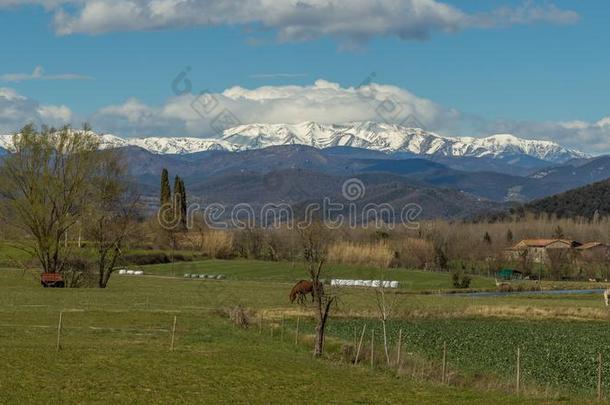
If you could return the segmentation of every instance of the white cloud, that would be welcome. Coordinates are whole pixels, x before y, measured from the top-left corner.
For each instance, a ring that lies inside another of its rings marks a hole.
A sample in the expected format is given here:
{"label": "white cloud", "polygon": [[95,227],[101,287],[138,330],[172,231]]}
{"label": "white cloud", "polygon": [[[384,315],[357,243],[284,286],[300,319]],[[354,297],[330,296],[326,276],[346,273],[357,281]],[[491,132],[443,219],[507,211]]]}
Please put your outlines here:
{"label": "white cloud", "polygon": [[61,105],[47,105],[41,104],[18,93],[13,89],[0,87],[0,132],[5,133],[11,133],[28,123],[45,124],[52,126],[60,126],[70,123],[73,119],[73,115],[71,111],[68,107]]}
{"label": "white cloud", "polygon": [[108,107],[101,110],[93,118],[94,125],[116,133],[159,135],[171,135],[212,136],[218,127],[221,114],[236,119],[232,126],[242,123],[295,123],[307,121],[315,121],[323,123],[334,123],[369,120],[401,123],[415,116],[428,128],[443,128],[456,121],[460,115],[454,110],[447,109],[429,100],[417,96],[399,87],[372,83],[361,87],[342,87],[338,84],[319,79],[311,86],[264,86],[252,89],[236,86],[219,93],[200,96],[186,94],[169,99],[163,106],[153,107],[132,99],[121,105]]}
{"label": "white cloud", "polygon": [[45,122],[51,122],[55,121],[63,124],[70,123],[72,119],[72,114],[71,110],[67,107],[62,105],[61,106],[49,105],[40,105],[37,111],[44,123]]}
{"label": "white cloud", "polygon": [[[217,130],[241,124],[256,123],[295,123],[307,121],[317,121],[323,123],[338,123],[369,120],[423,127],[446,135],[489,135],[495,133],[511,133],[519,137],[554,141],[568,147],[595,154],[610,153],[610,115],[592,122],[581,120],[546,122],[500,121],[492,122],[464,114],[396,86],[372,83],[358,87],[345,87],[333,82],[318,80],[314,84],[305,86],[263,86],[251,89],[235,86],[222,92],[198,96],[190,93],[170,98],[162,105],[148,105],[134,98],[127,100],[121,104],[104,107],[88,118],[96,130],[124,136],[189,136],[202,137],[217,136]],[[41,104],[9,88],[0,88],[0,133],[14,132],[28,122],[58,126],[70,123],[76,127],[80,124],[67,106]],[[227,117],[236,121],[223,121]]]}
{"label": "white cloud", "polygon": [[506,7],[501,7],[486,13],[475,15],[470,17],[472,26],[486,27],[505,26],[523,24],[545,23],[562,24],[572,24],[578,22],[580,18],[579,14],[573,11],[560,9],[552,3],[546,2],[542,4],[538,4],[533,1],[525,1],[519,6],[514,8]]}
{"label": "white cloud", "polygon": [[0,0],[0,7],[14,7],[26,5],[40,5],[48,9],[53,9],[51,8],[57,7],[61,5],[71,3],[71,1],[63,0]]}
{"label": "white cloud", "polygon": [[[412,126],[417,126],[446,135],[474,135],[485,136],[496,133],[511,133],[519,137],[554,141],[568,147],[595,154],[610,153],[610,116],[594,122],[581,121],[527,122],[507,120],[494,122],[461,113],[454,109],[443,106],[396,86],[373,83],[358,87],[343,87],[336,83],[318,79],[312,86],[263,86],[251,89],[236,86],[219,93],[205,95],[198,99],[196,95],[186,94],[172,98],[160,106],[150,106],[132,98],[123,104],[102,109],[91,119],[94,127],[101,130],[129,136],[186,136],[205,137],[217,135],[216,130],[241,124],[256,123],[297,123],[307,121],[326,123],[341,123],[353,121],[381,121]],[[223,127],[218,118],[223,111],[230,111],[229,118],[237,119]]]}
{"label": "white cloud", "polygon": [[149,106],[132,97],[123,104],[109,106],[101,109],[91,117],[91,121],[96,129],[107,132],[113,132],[123,136],[135,136],[154,135],[163,136],[183,134],[187,133],[185,125],[186,120],[180,118],[175,115],[163,113],[164,107],[157,107]]}
{"label": "white cloud", "polygon": [[35,80],[89,80],[93,78],[87,76],[69,73],[68,74],[46,75],[42,66],[37,66],[32,73],[11,73],[0,75],[0,81],[11,82],[17,82]]}
{"label": "white cloud", "polygon": [[475,27],[486,28],[518,24],[547,23],[568,24],[579,20],[577,12],[561,9],[547,1],[540,3],[528,0],[516,7],[503,7],[480,13],[468,13],[439,0],[237,0],[232,1],[218,0],[42,0],[32,1],[0,0],[0,6],[13,6],[19,4],[38,4],[54,10],[54,24],[56,32],[61,35],[80,33],[99,34],[116,31],[131,31],[226,25],[235,25],[275,30],[282,41],[300,41],[328,37],[336,38],[346,47],[360,46],[372,38],[392,36],[407,40],[414,39],[426,39],[436,32],[453,32]]}

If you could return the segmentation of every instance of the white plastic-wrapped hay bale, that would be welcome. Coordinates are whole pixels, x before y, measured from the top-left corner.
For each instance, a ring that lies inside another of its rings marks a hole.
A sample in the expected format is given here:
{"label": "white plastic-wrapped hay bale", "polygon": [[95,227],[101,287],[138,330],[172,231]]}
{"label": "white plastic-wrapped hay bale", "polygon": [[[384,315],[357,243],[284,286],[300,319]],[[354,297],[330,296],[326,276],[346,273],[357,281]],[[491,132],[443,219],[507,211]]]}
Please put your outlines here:
{"label": "white plastic-wrapped hay bale", "polygon": [[124,269],[120,269],[118,272],[119,275],[126,275],[127,271]]}
{"label": "white plastic-wrapped hay bale", "polygon": [[391,281],[385,280],[381,282],[383,283],[382,284],[383,288],[391,288]]}
{"label": "white plastic-wrapped hay bale", "polygon": [[190,278],[191,276],[191,274],[187,273],[182,277],[186,278]]}
{"label": "white plastic-wrapped hay bale", "polygon": [[134,271],[132,270],[127,270],[126,273],[128,275],[134,275]]}
{"label": "white plastic-wrapped hay bale", "polygon": [[363,285],[366,287],[371,287],[373,282],[372,280],[363,280]]}
{"label": "white plastic-wrapped hay bale", "polygon": [[399,288],[399,282],[397,281],[391,281],[390,283],[390,287],[393,288]]}
{"label": "white plastic-wrapped hay bale", "polygon": [[355,280],[355,286],[364,286],[363,281],[364,280]]}
{"label": "white plastic-wrapped hay bale", "polygon": [[381,284],[380,280],[372,280],[371,285],[371,287],[377,288],[380,287]]}
{"label": "white plastic-wrapped hay bale", "polygon": [[223,275],[217,275],[216,278],[218,280],[222,280],[226,277]]}
{"label": "white plastic-wrapped hay bale", "polygon": [[207,277],[207,275],[205,274],[199,274],[198,278],[199,277],[201,279],[206,279]]}
{"label": "white plastic-wrapped hay bale", "polygon": [[144,274],[144,272],[142,271],[135,271],[134,274],[136,276],[143,276]]}
{"label": "white plastic-wrapped hay bale", "polygon": [[190,277],[193,278],[197,278],[200,276],[198,274],[194,273],[195,274],[191,274]]}

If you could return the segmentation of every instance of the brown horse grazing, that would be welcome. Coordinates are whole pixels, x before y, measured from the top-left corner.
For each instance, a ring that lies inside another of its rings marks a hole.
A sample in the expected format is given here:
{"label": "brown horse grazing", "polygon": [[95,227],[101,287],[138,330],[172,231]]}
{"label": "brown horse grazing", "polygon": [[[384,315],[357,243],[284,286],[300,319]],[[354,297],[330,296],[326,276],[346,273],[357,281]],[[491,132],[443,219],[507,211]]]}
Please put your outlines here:
{"label": "brown horse grazing", "polygon": [[[311,294],[312,298],[312,302],[314,301],[315,295],[314,282],[307,280],[299,280],[292,289],[289,296],[291,303],[294,303],[295,299],[300,304],[304,303],[307,295]],[[319,283],[319,288],[321,289],[323,288],[321,283]]]}

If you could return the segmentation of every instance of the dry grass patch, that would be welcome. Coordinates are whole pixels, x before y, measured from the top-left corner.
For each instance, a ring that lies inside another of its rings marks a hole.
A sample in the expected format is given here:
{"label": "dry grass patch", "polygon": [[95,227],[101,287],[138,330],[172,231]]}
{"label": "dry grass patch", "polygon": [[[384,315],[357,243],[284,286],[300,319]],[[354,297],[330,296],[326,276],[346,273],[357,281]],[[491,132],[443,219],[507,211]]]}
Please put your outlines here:
{"label": "dry grass patch", "polygon": [[339,242],[330,246],[328,256],[330,261],[336,263],[364,266],[372,266],[382,268],[388,268],[394,256],[394,252],[387,244],[382,242],[374,243],[363,243]]}

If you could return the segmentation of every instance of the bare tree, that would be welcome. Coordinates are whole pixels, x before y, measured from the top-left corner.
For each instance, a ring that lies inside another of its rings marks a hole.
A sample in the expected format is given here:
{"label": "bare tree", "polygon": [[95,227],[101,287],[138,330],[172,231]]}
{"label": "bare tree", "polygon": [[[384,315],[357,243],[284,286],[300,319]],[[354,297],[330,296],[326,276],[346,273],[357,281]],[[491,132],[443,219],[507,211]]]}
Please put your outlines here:
{"label": "bare tree", "polygon": [[34,126],[28,125],[22,129],[20,133],[13,136],[13,152],[5,158],[0,169],[0,193],[2,197],[2,205],[3,217],[9,225],[20,230],[34,242],[25,244],[38,259],[44,272],[56,273],[63,271],[71,248],[65,241],[66,232],[77,223],[82,216],[83,208],[92,196],[91,176],[98,164],[98,140],[86,132],[77,135],[67,126],[58,131],[46,128],[38,132]]}
{"label": "bare tree", "polygon": [[329,234],[323,224],[316,223],[309,226],[305,229],[300,230],[300,234],[303,245],[303,255],[306,265],[306,269],[310,277],[313,284],[315,313],[317,322],[315,330],[314,356],[318,357],[322,355],[324,347],[325,335],[325,330],[328,319],[333,303],[336,302],[337,296],[324,288],[321,278],[328,251],[328,240]]}
{"label": "bare tree", "polygon": [[62,273],[68,286],[79,286],[91,270],[92,264],[90,258],[73,254],[75,245],[68,243],[68,231],[78,226],[78,234],[84,226],[86,234],[95,242],[96,264],[99,270],[98,286],[105,287],[120,253],[120,245],[124,238],[127,227],[124,196],[127,189],[123,180],[125,171],[115,151],[99,151],[99,139],[85,126],[83,131],[77,132],[67,127],[58,130],[43,128],[39,131],[29,124],[13,137],[13,149],[0,168],[0,188],[3,219],[11,226],[21,231],[28,240],[24,244],[38,260],[44,272]]}
{"label": "bare tree", "polygon": [[97,283],[99,288],[105,288],[122,254],[123,245],[129,233],[130,226],[136,218],[139,198],[134,186],[129,181],[125,160],[121,158],[121,153],[113,149],[99,152],[102,156],[96,169],[96,174],[93,180],[95,190],[87,210],[85,221],[87,235],[94,245],[95,255],[95,262],[97,269]]}
{"label": "bare tree", "polygon": [[564,277],[569,277],[574,264],[574,254],[571,249],[547,249],[547,254],[548,258],[547,263],[549,271],[551,277],[556,280],[560,280]]}

